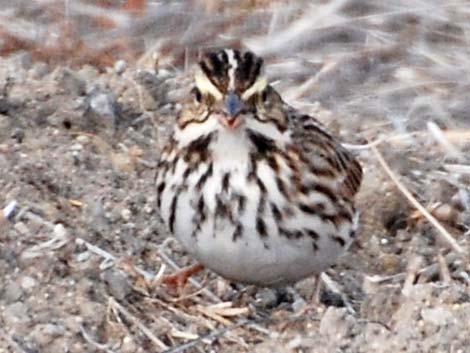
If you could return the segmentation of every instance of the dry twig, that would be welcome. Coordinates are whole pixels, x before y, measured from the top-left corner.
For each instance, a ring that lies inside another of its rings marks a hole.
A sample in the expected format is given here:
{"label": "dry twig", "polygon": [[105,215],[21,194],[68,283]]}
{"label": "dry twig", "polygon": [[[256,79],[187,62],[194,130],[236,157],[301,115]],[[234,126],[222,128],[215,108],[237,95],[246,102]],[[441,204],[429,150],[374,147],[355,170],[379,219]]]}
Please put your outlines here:
{"label": "dry twig", "polygon": [[445,259],[441,252],[438,252],[437,257],[437,261],[439,268],[440,275],[442,282],[446,284],[450,284],[452,281],[451,275],[449,269],[449,268]]}
{"label": "dry twig", "polygon": [[112,297],[109,298],[109,302],[110,306],[119,312],[138,327],[142,332],[148,338],[159,348],[165,350],[169,348],[167,345],[162,342],[159,338],[154,335],[152,331],[143,324],[139,319],[134,316],[124,307],[120,304]]}
{"label": "dry twig", "polygon": [[457,253],[463,255],[464,251],[454,238],[448,232],[417,200],[398,178],[395,174],[391,169],[384,159],[382,155],[375,146],[372,146],[371,149],[376,156],[380,164],[387,174],[397,187],[414,207],[420,211],[423,215],[438,231],[443,240],[449,244]]}

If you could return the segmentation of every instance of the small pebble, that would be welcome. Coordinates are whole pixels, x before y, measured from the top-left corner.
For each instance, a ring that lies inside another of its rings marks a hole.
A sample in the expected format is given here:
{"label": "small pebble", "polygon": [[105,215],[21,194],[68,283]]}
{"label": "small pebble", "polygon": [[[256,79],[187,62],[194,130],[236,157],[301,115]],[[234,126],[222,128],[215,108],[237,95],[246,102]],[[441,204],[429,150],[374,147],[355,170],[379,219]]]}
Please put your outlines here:
{"label": "small pebble", "polygon": [[16,210],[17,206],[17,201],[15,200],[11,200],[3,210],[3,214],[6,219],[10,219],[14,214]]}
{"label": "small pebble", "polygon": [[421,315],[424,322],[438,326],[446,325],[452,322],[455,318],[451,311],[442,307],[435,307],[433,308],[426,308],[421,310]]}
{"label": "small pebble", "polygon": [[127,222],[131,219],[132,213],[129,209],[126,208],[126,209],[121,210],[121,216],[123,220]]}
{"label": "small pebble", "polygon": [[37,286],[37,280],[32,277],[28,276],[23,276],[21,279],[21,286],[24,290],[29,291],[30,291],[35,287]]}
{"label": "small pebble", "polygon": [[276,306],[278,302],[278,299],[275,291],[271,289],[267,288],[258,291],[255,296],[256,300],[256,305],[261,307],[264,308],[271,308]]}
{"label": "small pebble", "polygon": [[91,257],[91,253],[89,251],[85,251],[80,253],[76,256],[76,261],[78,262],[82,262],[86,261]]}
{"label": "small pebble", "polygon": [[127,68],[127,62],[123,60],[119,60],[115,62],[114,67],[115,72],[119,75],[121,75]]}
{"label": "small pebble", "polygon": [[151,214],[155,211],[154,210],[151,206],[147,205],[144,207],[144,211],[145,213],[150,215]]}
{"label": "small pebble", "polygon": [[69,94],[76,95],[80,96],[86,94],[86,85],[85,81],[80,78],[74,71],[67,69],[61,68],[56,70],[54,74],[59,86],[65,90]]}
{"label": "small pebble", "polygon": [[92,125],[99,127],[103,127],[111,129],[116,127],[119,121],[120,115],[120,107],[113,92],[107,89],[103,89],[99,87],[94,87],[88,94],[86,102],[86,111],[85,113]]}
{"label": "small pebble", "polygon": [[126,296],[130,294],[132,290],[132,287],[130,283],[127,275],[121,271],[116,271],[111,269],[104,273],[104,279],[108,286],[110,292],[112,296],[119,300],[123,300]]}
{"label": "small pebble", "polygon": [[67,233],[67,231],[63,225],[59,223],[55,225],[54,230],[54,235],[61,238],[64,237],[66,237]]}
{"label": "small pebble", "polygon": [[14,326],[18,324],[27,325],[31,321],[26,304],[19,302],[15,302],[5,307],[5,309],[3,312],[3,319],[6,326]]}
{"label": "small pebble", "polygon": [[88,143],[89,143],[90,139],[88,136],[84,135],[78,135],[76,139],[80,144],[84,145]]}
{"label": "small pebble", "polygon": [[22,296],[23,296],[24,292],[20,285],[15,281],[10,281],[6,283],[3,293],[3,299],[8,303],[19,301]]}
{"label": "small pebble", "polygon": [[23,235],[26,235],[29,231],[28,227],[22,222],[17,222],[16,224],[15,222],[14,228],[16,231]]}
{"label": "small pebble", "polygon": [[49,65],[43,62],[38,62],[34,64],[30,71],[30,75],[32,79],[40,79],[47,75],[50,71]]}

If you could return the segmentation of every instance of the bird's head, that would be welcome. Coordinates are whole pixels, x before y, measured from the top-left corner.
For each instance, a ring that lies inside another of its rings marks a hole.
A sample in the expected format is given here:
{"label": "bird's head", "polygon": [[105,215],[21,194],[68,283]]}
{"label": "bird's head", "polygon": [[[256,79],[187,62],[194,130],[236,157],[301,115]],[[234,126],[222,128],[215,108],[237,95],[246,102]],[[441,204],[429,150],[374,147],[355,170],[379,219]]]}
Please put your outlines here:
{"label": "bird's head", "polygon": [[263,73],[263,59],[248,51],[243,52],[231,49],[226,49],[207,53],[202,56],[195,74],[195,84],[192,90],[193,98],[190,112],[183,112],[179,119],[180,127],[193,123],[201,123],[211,118],[216,118],[221,125],[228,129],[236,129],[245,123],[245,119],[256,119],[263,123],[273,122],[277,125],[285,125],[284,114],[279,113],[282,101],[279,95],[269,84]]}

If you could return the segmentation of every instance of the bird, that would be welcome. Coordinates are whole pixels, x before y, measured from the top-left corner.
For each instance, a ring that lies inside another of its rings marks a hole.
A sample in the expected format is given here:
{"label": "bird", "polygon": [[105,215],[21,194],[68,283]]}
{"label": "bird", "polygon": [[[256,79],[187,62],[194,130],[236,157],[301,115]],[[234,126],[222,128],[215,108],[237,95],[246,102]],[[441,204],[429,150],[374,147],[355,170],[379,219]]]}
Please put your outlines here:
{"label": "bird", "polygon": [[168,278],[181,284],[191,274],[206,268],[230,281],[266,287],[276,287],[290,285],[311,276],[317,276],[334,264],[353,242],[359,223],[359,214],[354,205],[354,199],[360,187],[363,174],[360,163],[323,124],[310,115],[302,113],[285,102],[266,77],[262,58],[248,50],[218,49],[202,54],[195,70],[194,85],[176,118],[173,131],[159,157],[156,170],[157,209],[162,219],[172,234],[198,263]]}

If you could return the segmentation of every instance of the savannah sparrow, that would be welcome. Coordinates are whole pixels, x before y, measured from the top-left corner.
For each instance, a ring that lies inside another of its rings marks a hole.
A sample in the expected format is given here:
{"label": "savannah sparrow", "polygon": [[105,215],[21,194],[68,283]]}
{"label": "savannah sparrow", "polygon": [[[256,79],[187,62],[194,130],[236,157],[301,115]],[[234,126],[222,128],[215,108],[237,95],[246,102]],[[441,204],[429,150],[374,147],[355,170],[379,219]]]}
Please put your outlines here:
{"label": "savannah sparrow", "polygon": [[288,284],[319,273],[330,267],[352,242],[357,225],[358,216],[354,208],[353,199],[360,186],[362,175],[361,166],[319,122],[311,116],[303,114],[286,104],[262,74],[263,60],[250,52],[227,49],[206,54],[202,58],[197,69],[192,96],[184,105],[176,121],[175,129],[161,156],[157,169],[156,179],[158,208],[165,223],[187,251],[204,266],[230,280],[264,286],[275,286]]}

